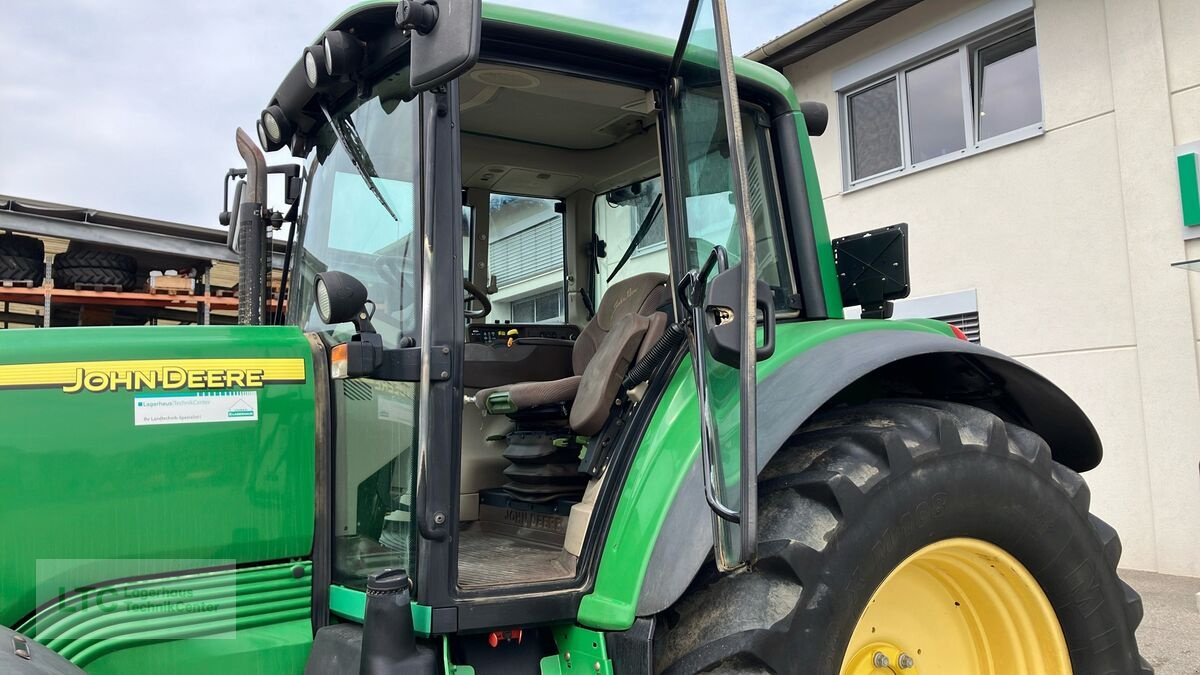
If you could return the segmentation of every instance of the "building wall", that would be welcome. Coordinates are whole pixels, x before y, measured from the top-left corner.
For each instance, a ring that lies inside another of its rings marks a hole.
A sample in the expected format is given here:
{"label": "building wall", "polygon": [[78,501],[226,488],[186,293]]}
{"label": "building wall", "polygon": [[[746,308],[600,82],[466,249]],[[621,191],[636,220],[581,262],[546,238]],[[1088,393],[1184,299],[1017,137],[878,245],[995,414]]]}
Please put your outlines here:
{"label": "building wall", "polygon": [[987,3],[956,0],[927,0],[886,21],[784,69],[801,99],[826,102],[831,111],[829,130],[813,142],[830,227],[834,237],[902,221],[910,224],[913,296],[976,289],[984,345],[1015,356],[1054,380],[1078,401],[1097,426],[1107,448],[1104,463],[1088,474],[1094,511],[1117,528],[1124,540],[1124,566],[1200,577],[1200,479],[1200,388],[1197,376],[1200,327],[1200,276],[1171,268],[1170,263],[1200,256],[1200,239],[1184,243],[1175,165],[1175,146],[1200,140],[1200,8],[1195,0],[1036,0],[1034,15],[1038,41],[1045,132],[1040,136],[863,188],[843,192],[841,135],[833,74],[871,54],[923,33],[952,17]]}

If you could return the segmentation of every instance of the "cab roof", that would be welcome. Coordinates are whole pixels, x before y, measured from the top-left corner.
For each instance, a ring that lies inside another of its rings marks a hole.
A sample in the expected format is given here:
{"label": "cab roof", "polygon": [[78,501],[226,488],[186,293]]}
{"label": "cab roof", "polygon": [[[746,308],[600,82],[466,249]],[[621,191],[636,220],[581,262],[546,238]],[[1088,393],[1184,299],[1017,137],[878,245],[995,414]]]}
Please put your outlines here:
{"label": "cab roof", "polygon": [[[587,20],[488,2],[483,2],[482,9],[485,35],[489,24],[507,24],[549,31],[605,43],[625,49],[636,49],[659,57],[672,58],[677,43],[674,39]],[[738,76],[768,90],[787,103],[791,110],[800,110],[792,85],[780,72],[768,66],[740,57],[735,57],[735,71]],[[396,0],[368,0],[349,6],[325,30],[341,29],[352,23],[364,13],[377,13],[380,9],[395,8]],[[318,43],[322,36],[317,36]]]}

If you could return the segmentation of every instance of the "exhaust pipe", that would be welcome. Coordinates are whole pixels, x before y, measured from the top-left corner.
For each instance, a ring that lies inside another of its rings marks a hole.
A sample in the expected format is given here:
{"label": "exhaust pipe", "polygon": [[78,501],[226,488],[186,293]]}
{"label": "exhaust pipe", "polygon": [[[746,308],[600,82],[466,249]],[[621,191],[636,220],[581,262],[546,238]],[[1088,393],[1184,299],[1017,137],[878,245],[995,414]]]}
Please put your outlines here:
{"label": "exhaust pipe", "polygon": [[236,143],[238,151],[246,164],[245,186],[236,215],[238,243],[240,253],[238,302],[238,323],[244,325],[260,325],[265,322],[266,308],[267,241],[264,214],[267,196],[267,169],[264,155],[247,133],[240,126],[236,131]]}
{"label": "exhaust pipe", "polygon": [[394,673],[433,674],[437,672],[437,660],[432,649],[416,644],[411,607],[409,578],[404,570],[388,569],[368,577],[367,594],[362,637],[360,675],[389,675]]}

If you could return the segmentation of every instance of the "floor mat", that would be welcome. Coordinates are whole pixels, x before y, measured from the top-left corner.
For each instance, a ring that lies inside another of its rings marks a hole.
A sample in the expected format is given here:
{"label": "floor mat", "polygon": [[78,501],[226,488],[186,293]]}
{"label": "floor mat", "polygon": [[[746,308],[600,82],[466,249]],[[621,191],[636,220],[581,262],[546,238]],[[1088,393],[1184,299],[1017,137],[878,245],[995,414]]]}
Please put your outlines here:
{"label": "floor mat", "polygon": [[561,547],[540,543],[490,529],[486,523],[475,522],[461,529],[459,548],[459,585],[464,588],[479,588],[532,583],[568,579],[575,575],[577,561],[575,557],[563,551]]}

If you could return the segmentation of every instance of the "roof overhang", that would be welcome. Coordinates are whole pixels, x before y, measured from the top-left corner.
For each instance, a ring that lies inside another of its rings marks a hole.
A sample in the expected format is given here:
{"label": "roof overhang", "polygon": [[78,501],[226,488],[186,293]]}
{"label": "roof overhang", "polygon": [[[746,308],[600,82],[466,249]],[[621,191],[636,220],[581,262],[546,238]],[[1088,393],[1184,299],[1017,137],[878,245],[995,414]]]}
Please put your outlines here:
{"label": "roof overhang", "polygon": [[[226,232],[222,230],[15,197],[0,195],[0,230],[5,230],[115,247],[208,264],[215,261],[237,263],[239,257],[225,246]],[[275,268],[282,267],[282,241],[272,241],[274,249],[272,261]]]}
{"label": "roof overhang", "polygon": [[922,0],[846,0],[824,13],[779,37],[749,52],[746,58],[780,69],[805,58],[891,17],[908,8],[918,4]]}

